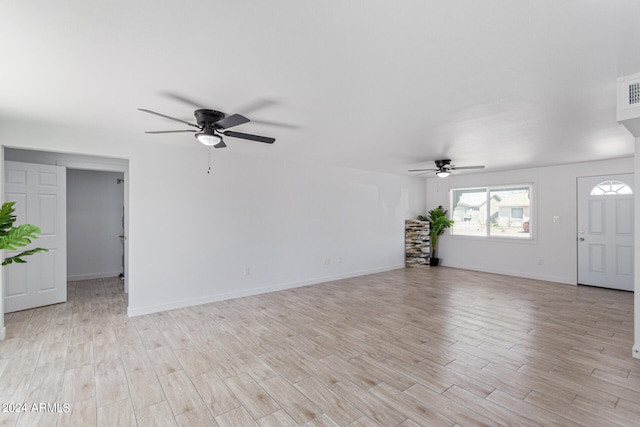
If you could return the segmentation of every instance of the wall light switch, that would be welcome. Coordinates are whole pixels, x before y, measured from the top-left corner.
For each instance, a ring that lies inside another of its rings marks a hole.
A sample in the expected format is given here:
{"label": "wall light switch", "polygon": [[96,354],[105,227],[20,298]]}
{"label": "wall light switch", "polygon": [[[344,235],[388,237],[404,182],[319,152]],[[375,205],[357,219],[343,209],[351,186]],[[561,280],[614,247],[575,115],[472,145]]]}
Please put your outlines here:
{"label": "wall light switch", "polygon": [[553,220],[552,218],[553,223],[560,223],[561,221],[561,217],[559,216],[553,216]]}

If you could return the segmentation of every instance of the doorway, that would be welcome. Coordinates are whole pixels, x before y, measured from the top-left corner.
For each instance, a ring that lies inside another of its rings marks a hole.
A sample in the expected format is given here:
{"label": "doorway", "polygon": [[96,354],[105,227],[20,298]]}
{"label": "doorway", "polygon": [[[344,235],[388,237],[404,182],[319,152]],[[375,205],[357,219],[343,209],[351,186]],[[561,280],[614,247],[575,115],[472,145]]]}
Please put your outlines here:
{"label": "doorway", "polygon": [[121,236],[123,236],[122,218],[124,205],[124,173],[118,172],[100,171],[68,168],[66,172],[67,194],[67,277],[69,281],[76,281],[123,276],[123,248]]}
{"label": "doorway", "polygon": [[634,290],[633,270],[634,260],[634,201],[633,174],[619,174],[578,178],[577,189],[577,220],[578,284],[630,291]]}
{"label": "doorway", "polygon": [[[124,283],[124,290],[128,293],[128,243],[126,239],[128,231],[128,160],[113,158],[18,149],[4,147],[4,160],[38,164],[60,166],[66,169],[68,176],[75,176],[76,187],[82,186],[82,180],[90,179],[95,181],[98,176],[104,181],[104,177],[111,178],[112,190],[119,192],[121,198],[118,206],[111,209],[118,213],[114,220],[115,240],[108,245],[101,245],[97,252],[104,251],[97,257],[116,259],[116,264],[112,260],[109,268],[98,268],[92,272],[68,269],[66,280],[75,280],[91,278],[90,274],[94,274],[96,279],[108,275],[120,276]],[[91,212],[67,211],[66,216],[67,221],[77,222],[83,215],[92,215]],[[80,243],[80,249],[76,248],[74,255],[67,245],[67,255],[71,257],[69,261],[81,266],[84,260],[73,259],[77,253],[83,253],[82,246],[89,243]],[[98,238],[94,227],[93,233],[90,225],[85,224],[86,231],[83,242],[90,242]],[[73,197],[79,199],[90,197],[87,189]],[[66,236],[68,241],[73,238],[78,243],[78,234],[76,229],[76,236]],[[93,216],[106,207],[102,206],[94,209]],[[100,199],[100,195],[94,196],[94,201]]]}

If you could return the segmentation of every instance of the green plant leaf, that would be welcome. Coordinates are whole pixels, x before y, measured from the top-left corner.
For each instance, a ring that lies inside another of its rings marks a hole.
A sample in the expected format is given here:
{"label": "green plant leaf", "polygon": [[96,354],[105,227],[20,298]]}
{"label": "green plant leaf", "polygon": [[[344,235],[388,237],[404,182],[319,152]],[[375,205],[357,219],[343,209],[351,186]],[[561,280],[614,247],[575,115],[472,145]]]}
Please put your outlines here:
{"label": "green plant leaf", "polygon": [[[15,202],[5,202],[0,209],[0,250],[16,250],[21,247],[29,245],[33,240],[37,239],[41,231],[37,226],[29,224],[22,224],[17,227],[13,227],[17,218],[14,214],[15,210],[14,208]],[[24,257],[40,252],[48,252],[48,249],[42,248],[34,248],[22,252],[14,256],[5,258],[1,265],[4,266],[13,263],[25,263]]]}
{"label": "green plant leaf", "polygon": [[12,214],[15,212],[14,208],[15,202],[5,202],[0,209],[0,236],[6,234],[12,227],[16,220],[16,216]]}
{"label": "green plant leaf", "polygon": [[37,227],[30,224],[24,224],[12,228],[0,236],[0,249],[16,250],[17,247],[23,247],[31,243],[32,239],[36,239],[41,230]]}
{"label": "green plant leaf", "polygon": [[3,266],[8,265],[14,263],[27,263],[22,258],[26,256],[32,255],[39,252],[48,252],[49,250],[45,248],[34,248],[20,253],[14,256],[5,258],[1,265]]}

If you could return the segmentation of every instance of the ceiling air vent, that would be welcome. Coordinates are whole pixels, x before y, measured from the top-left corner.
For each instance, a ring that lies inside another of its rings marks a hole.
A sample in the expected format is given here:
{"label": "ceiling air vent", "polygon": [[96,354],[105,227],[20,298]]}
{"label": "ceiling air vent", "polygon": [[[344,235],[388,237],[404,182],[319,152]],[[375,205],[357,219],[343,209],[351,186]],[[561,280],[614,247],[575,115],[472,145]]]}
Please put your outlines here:
{"label": "ceiling air vent", "polygon": [[628,100],[629,98],[629,104],[639,104],[640,102],[640,84],[639,82],[635,82],[628,85],[629,95]]}
{"label": "ceiling air vent", "polygon": [[618,78],[617,83],[618,88],[617,93],[617,120],[619,122],[631,119],[640,119],[640,73],[629,76]]}

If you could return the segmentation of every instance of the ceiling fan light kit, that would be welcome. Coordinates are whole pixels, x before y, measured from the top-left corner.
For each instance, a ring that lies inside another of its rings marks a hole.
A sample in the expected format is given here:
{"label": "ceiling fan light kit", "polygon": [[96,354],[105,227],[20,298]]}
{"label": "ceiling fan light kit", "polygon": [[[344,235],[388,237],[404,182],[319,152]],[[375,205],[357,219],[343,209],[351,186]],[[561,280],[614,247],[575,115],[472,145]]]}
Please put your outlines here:
{"label": "ceiling fan light kit", "polygon": [[223,141],[222,137],[212,132],[207,132],[205,129],[205,132],[200,132],[195,134],[196,139],[204,145],[207,146],[215,146]]}
{"label": "ceiling fan light kit", "polygon": [[437,160],[433,163],[435,163],[436,168],[424,169],[413,169],[408,172],[419,172],[423,173],[428,172],[435,172],[436,175],[441,178],[445,178],[449,176],[453,170],[474,169],[482,169],[486,166],[482,165],[458,167],[451,165],[451,159],[444,159],[440,160]]}

